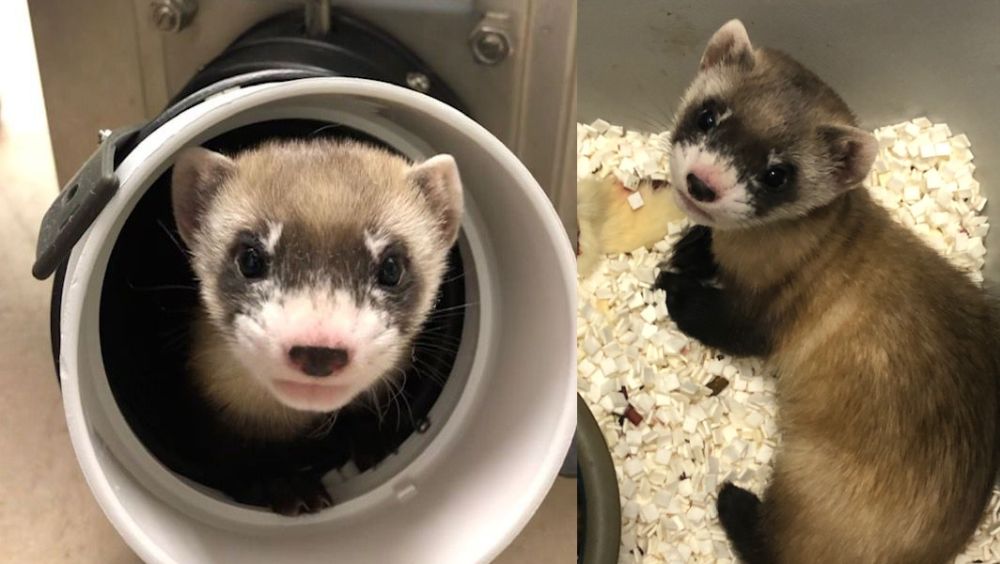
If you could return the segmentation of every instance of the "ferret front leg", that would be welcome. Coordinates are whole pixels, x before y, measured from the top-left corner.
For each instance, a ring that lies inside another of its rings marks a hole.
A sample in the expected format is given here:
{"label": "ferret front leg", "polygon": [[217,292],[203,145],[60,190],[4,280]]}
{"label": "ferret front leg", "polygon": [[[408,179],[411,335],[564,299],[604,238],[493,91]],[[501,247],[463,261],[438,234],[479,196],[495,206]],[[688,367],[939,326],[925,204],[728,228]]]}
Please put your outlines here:
{"label": "ferret front leg", "polygon": [[227,492],[238,502],[268,507],[276,513],[288,516],[316,513],[333,505],[333,501],[318,475],[308,472],[294,472],[286,474],[266,477],[250,481],[234,491]]}
{"label": "ferret front leg", "polygon": [[265,484],[268,500],[273,511],[284,515],[293,516],[318,512],[333,505],[333,501],[325,487],[317,476],[303,473],[279,477],[272,480]]}
{"label": "ferret front leg", "polygon": [[715,287],[708,282],[688,275],[671,272],[660,272],[654,287],[666,291],[666,304],[670,316],[682,332],[708,346],[733,356],[765,356],[770,350],[770,338],[765,328],[757,321],[748,317],[736,304],[732,298],[723,288]]}
{"label": "ferret front leg", "polygon": [[703,281],[711,280],[716,276],[718,268],[711,250],[712,240],[712,232],[710,227],[695,225],[688,228],[682,236],[674,245],[669,259],[661,266],[662,270],[672,272]]}

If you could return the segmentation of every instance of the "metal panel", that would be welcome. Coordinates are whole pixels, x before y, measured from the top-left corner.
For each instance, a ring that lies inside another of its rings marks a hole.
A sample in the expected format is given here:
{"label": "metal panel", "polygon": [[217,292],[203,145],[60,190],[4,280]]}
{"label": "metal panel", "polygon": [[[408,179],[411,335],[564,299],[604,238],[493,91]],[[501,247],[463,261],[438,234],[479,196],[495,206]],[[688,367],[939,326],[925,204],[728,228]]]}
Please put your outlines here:
{"label": "metal panel", "polygon": [[[467,105],[473,117],[501,139],[522,159],[559,207],[568,231],[575,232],[575,195],[572,164],[573,144],[572,114],[575,41],[575,0],[427,0],[420,2],[401,0],[334,0],[334,7],[370,21],[393,35],[435,69]],[[58,172],[61,182],[70,177],[94,148],[97,128],[122,126],[155,116],[196,71],[253,24],[279,12],[302,8],[302,2],[283,0],[201,0],[190,24],[178,33],[161,32],[153,25],[150,0],[105,0],[83,3],[30,0]],[[508,57],[494,66],[476,62],[469,38],[487,11],[507,15],[506,27],[513,49]],[[72,98],[60,94],[72,90]]]}
{"label": "metal panel", "polygon": [[131,124],[145,119],[146,111],[143,89],[139,81],[140,61],[136,54],[133,6],[131,0],[104,0],[92,2],[64,2],[56,0],[29,0],[29,7],[58,178],[61,185],[68,180],[86,160],[98,145],[98,128]]}

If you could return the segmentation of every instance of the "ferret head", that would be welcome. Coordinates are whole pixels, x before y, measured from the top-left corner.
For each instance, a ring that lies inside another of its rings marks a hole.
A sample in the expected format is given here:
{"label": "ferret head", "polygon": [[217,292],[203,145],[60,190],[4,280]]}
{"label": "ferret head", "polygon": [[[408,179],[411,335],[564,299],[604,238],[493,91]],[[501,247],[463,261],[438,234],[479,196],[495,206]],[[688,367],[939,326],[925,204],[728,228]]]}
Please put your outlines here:
{"label": "ferret head", "polygon": [[857,128],[854,116],[840,97],[814,74],[784,54],[768,49],[754,49],[742,23],[734,19],[714,33],[701,59],[699,72],[683,98],[672,129],[670,167],[675,199],[693,222],[721,229],[735,229],[806,215],[809,211],[824,206],[844,192],[859,186],[869,171],[877,153],[877,142],[871,134]]}
{"label": "ferret head", "polygon": [[231,158],[200,148],[188,148],[179,154],[173,168],[172,201],[178,230],[191,252],[193,269],[200,281],[201,300],[210,322],[246,374],[282,403],[297,410],[323,412],[339,409],[384,376],[395,374],[432,306],[446,266],[447,253],[457,239],[463,204],[461,183],[454,158],[442,154],[415,165],[385,151],[353,143],[320,141],[307,143],[271,143]]}

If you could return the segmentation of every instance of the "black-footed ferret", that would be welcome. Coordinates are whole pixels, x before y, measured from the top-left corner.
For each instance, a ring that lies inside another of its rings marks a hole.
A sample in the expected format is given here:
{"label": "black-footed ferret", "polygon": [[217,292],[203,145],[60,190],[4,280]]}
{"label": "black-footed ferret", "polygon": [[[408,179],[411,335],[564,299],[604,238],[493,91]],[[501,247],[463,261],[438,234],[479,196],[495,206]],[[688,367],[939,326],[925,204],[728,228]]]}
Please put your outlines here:
{"label": "black-footed ferret", "polygon": [[778,374],[779,423],[783,439],[763,501],[747,491],[727,483],[717,497],[720,520],[740,558],[751,563],[944,563],[960,552],[974,531],[988,501],[998,466],[998,384],[1000,345],[993,306],[981,290],[877,205],[862,184],[878,152],[875,138],[857,127],[855,117],[838,95],[811,72],[779,51],[752,48],[743,24],[734,20],[723,26],[709,41],[697,76],[683,98],[672,135],[671,171],[676,199],[696,226],[681,240],[656,285],[666,290],[669,313],[683,332],[727,353],[761,356]]}
{"label": "black-footed ferret", "polygon": [[[314,447],[308,440],[329,417],[381,380],[398,376],[409,359],[412,343],[427,317],[443,277],[449,250],[457,239],[463,206],[462,186],[454,158],[442,154],[415,165],[386,151],[352,142],[321,141],[272,142],[230,158],[203,148],[188,148],[177,156],[172,175],[172,202],[178,230],[190,251],[192,267],[200,283],[200,310],[196,317],[190,364],[194,391],[210,408],[213,417],[205,444],[221,465],[233,456],[240,456],[239,481],[224,486],[236,500],[270,505],[277,512],[291,514],[316,511],[331,504],[318,472],[292,471],[280,463]],[[260,446],[276,444],[288,447],[277,451]]]}

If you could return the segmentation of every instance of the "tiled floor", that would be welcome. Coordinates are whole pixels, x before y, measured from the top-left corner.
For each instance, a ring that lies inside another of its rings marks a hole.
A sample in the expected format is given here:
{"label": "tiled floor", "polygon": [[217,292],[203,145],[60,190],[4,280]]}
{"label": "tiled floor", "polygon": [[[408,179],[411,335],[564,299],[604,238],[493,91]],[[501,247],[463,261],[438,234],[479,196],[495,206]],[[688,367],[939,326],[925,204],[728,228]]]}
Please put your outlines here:
{"label": "tiled floor", "polygon": [[[117,535],[92,498],[75,461],[67,433],[49,350],[48,307],[50,284],[34,281],[30,276],[38,224],[57,189],[27,13],[24,0],[2,0],[0,8],[0,102],[0,257],[4,257],[0,272],[0,562],[33,563],[63,562],[112,564],[138,561]],[[572,562],[575,557],[575,483],[560,479],[526,530],[497,561],[507,564]]]}

